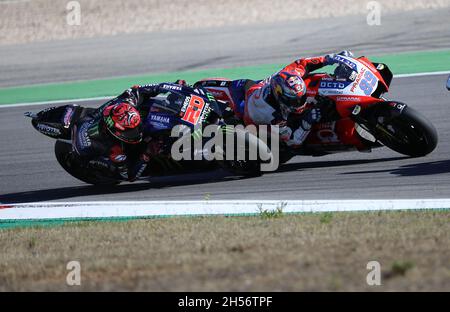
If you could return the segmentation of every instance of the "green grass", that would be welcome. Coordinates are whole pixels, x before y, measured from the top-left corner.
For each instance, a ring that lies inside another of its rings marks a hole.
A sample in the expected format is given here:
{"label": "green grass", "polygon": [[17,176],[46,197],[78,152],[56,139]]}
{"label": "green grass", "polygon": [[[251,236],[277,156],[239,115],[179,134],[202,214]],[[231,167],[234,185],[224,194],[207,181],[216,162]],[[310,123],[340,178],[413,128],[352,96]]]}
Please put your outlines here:
{"label": "green grass", "polygon": [[410,261],[395,261],[392,266],[391,269],[391,275],[396,276],[400,275],[403,276],[410,270],[413,268],[414,268],[414,263]]}
{"label": "green grass", "polygon": [[333,213],[329,212],[324,212],[326,213],[321,214],[320,221],[321,223],[326,224],[327,224],[331,222],[333,217]]}
{"label": "green grass", "polygon": [[287,203],[281,202],[276,208],[272,210],[268,209],[263,209],[261,204],[258,207],[259,214],[262,218],[267,219],[279,218],[283,216],[283,209],[286,207]]}
{"label": "green grass", "polygon": [[[57,227],[33,227],[8,229],[0,231],[0,291],[48,290],[111,291],[299,291],[326,290],[351,291],[363,290],[388,291],[404,290],[435,291],[450,291],[450,210],[438,211],[415,211],[366,213],[333,213],[332,222],[324,223],[327,214],[311,213],[293,215],[283,214],[234,217],[185,217],[138,220],[123,222],[73,222]],[[74,259],[81,262],[82,286],[69,288],[66,283],[66,264]],[[367,286],[367,263],[371,261],[378,261],[381,266],[381,286]]]}

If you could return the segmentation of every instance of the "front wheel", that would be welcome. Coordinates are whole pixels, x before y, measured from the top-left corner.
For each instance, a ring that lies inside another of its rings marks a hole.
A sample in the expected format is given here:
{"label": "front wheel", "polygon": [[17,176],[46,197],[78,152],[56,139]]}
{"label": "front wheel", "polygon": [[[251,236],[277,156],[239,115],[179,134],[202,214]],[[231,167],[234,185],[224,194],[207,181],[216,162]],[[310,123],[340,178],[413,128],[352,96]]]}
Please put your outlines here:
{"label": "front wheel", "polygon": [[430,153],[436,148],[438,141],[438,135],[436,130],[432,123],[415,110],[409,107],[405,107],[400,115],[389,117],[379,116],[377,122],[375,132],[375,136],[382,144],[399,153],[413,157],[421,157]]}
{"label": "front wheel", "polygon": [[103,177],[96,172],[85,168],[80,165],[71,157],[72,149],[71,144],[63,141],[57,140],[55,144],[55,155],[59,164],[64,168],[64,170],[74,177],[86,183],[96,185],[116,185],[121,182],[113,178]]}

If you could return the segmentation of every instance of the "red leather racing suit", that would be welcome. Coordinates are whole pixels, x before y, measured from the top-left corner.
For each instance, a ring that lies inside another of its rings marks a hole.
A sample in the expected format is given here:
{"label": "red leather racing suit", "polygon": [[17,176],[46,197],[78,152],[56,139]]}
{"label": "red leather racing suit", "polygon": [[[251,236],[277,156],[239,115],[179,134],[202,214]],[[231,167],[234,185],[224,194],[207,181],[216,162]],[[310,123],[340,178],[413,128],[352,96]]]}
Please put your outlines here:
{"label": "red leather racing suit", "polygon": [[[290,145],[300,145],[308,134],[303,131],[296,132],[286,125],[287,115],[280,111],[280,107],[271,93],[270,83],[272,76],[254,85],[246,92],[245,101],[244,121],[246,125],[280,125],[280,139]],[[317,57],[299,59],[283,68],[281,71],[295,71],[303,78],[311,72],[320,68],[326,65],[325,56]],[[306,104],[301,106],[297,113],[300,114],[309,107],[306,101],[306,93],[302,102]]]}

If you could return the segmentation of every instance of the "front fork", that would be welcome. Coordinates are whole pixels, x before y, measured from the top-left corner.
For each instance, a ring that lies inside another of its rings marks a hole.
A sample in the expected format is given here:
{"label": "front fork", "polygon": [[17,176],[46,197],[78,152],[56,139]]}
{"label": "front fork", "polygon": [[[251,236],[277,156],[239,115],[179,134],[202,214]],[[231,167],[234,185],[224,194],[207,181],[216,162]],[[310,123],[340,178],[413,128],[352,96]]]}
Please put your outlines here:
{"label": "front fork", "polygon": [[[366,138],[363,133],[358,132],[364,139],[373,143],[377,143],[379,135],[380,136],[388,137],[392,139],[396,139],[395,134],[385,127],[384,122],[400,115],[407,105],[403,103],[391,101],[384,101],[363,109],[359,105],[355,105],[351,114],[351,119],[359,126],[371,136]],[[384,117],[383,121],[380,124],[379,117]]]}

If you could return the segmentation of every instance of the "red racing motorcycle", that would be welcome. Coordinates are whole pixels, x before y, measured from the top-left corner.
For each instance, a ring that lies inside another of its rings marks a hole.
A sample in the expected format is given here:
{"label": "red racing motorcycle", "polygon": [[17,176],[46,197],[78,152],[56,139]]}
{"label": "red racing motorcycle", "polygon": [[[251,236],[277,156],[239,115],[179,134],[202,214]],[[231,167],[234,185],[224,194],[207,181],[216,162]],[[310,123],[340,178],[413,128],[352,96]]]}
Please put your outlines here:
{"label": "red racing motorcycle", "polygon": [[[385,146],[401,154],[413,157],[420,157],[429,154],[436,148],[438,140],[437,132],[433,124],[418,112],[404,103],[386,99],[383,95],[388,92],[393,75],[386,64],[378,63],[373,63],[365,57],[355,58],[343,56],[337,56],[338,67],[350,67],[353,73],[352,77],[337,78],[336,71],[332,74],[324,73],[312,73],[304,78],[307,88],[307,96],[312,99],[323,98],[328,102],[322,122],[313,126],[312,130],[302,146],[298,148],[285,150],[291,156],[282,157],[285,161],[296,155],[303,155],[320,156],[338,152],[355,151],[368,152],[373,148]],[[231,107],[235,115],[242,123],[242,103],[238,103],[231,80],[219,78],[201,80],[195,84],[204,87],[220,101]]]}

